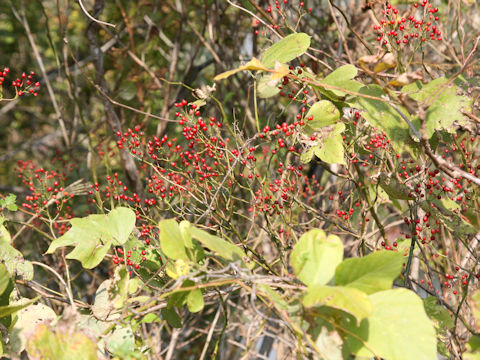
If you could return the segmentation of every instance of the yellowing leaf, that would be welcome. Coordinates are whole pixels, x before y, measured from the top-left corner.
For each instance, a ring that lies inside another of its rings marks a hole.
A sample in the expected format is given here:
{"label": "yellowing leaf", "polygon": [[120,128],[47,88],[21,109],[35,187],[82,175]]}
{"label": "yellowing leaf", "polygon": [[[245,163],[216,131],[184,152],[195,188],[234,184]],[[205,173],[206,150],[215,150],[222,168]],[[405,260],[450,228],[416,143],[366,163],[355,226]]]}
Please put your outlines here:
{"label": "yellowing leaf", "polygon": [[272,79],[280,79],[289,74],[289,69],[285,64],[281,64],[281,63],[277,61],[274,68],[274,73],[272,77]]}
{"label": "yellowing leaf", "polygon": [[375,65],[374,72],[377,73],[387,69],[394,68],[396,65],[396,61],[394,55],[391,53],[387,53],[382,57],[379,55],[374,55],[364,56],[359,59],[358,62],[363,68],[367,67],[371,65]]}
{"label": "yellowing leaf", "polygon": [[381,72],[381,71],[396,67],[396,61],[394,55],[391,53],[387,53],[375,67],[374,70],[375,73]]}
{"label": "yellowing leaf", "polygon": [[420,71],[418,71],[411,73],[405,73],[401,74],[389,82],[388,84],[394,86],[404,86],[410,84],[415,81],[423,79],[422,72],[420,68]]}
{"label": "yellowing leaf", "polygon": [[247,70],[262,71],[268,71],[269,69],[262,64],[261,61],[254,57],[254,58],[244,65],[241,66],[236,69],[230,70],[222,73],[214,77],[214,81],[225,79],[237,73],[238,72]]}

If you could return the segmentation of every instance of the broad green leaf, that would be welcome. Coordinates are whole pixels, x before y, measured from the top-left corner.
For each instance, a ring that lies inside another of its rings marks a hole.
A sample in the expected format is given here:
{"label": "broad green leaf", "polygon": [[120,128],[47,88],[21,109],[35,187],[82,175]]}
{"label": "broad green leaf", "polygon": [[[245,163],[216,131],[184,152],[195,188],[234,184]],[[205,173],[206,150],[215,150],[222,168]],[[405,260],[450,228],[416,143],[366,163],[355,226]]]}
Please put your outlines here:
{"label": "broad green leaf", "polygon": [[471,298],[472,302],[472,313],[476,320],[476,326],[477,330],[480,330],[480,290],[477,290],[472,296]]}
{"label": "broad green leaf", "polygon": [[13,304],[4,306],[0,306],[0,318],[13,314],[25,308],[38,301],[41,297],[42,296],[39,296],[35,298],[30,300],[26,299],[26,301],[22,302],[19,304]]}
{"label": "broad green leaf", "polygon": [[[362,97],[358,97],[357,103],[360,108],[365,110],[362,115],[372,126],[386,133],[391,142],[393,147],[397,153],[402,153],[405,149],[405,145],[412,147],[413,145],[413,141],[410,136],[409,128],[408,124],[404,121],[394,108],[387,103],[382,101]],[[363,94],[378,97],[382,97],[384,93],[381,87],[377,85],[371,85],[360,88],[359,92]],[[399,105],[398,107],[402,113],[408,116],[408,111]]]}
{"label": "broad green leaf", "polygon": [[462,109],[466,111],[471,108],[471,99],[465,96],[457,95],[457,86],[453,85],[447,85],[449,80],[445,78],[438,78],[424,85],[418,81],[402,88],[402,93],[406,94],[414,100],[420,103],[426,102],[430,105],[426,108],[425,120],[426,124],[425,128],[427,137],[430,138],[436,130],[445,130],[453,134],[454,130],[453,126],[454,121],[464,121],[464,116],[462,113]]}
{"label": "broad green leaf", "polygon": [[321,354],[329,360],[343,360],[342,351],[342,347],[343,341],[338,332],[336,331],[328,331],[327,327],[322,327],[320,333],[315,341],[315,346],[319,349]]}
{"label": "broad green leaf", "polygon": [[288,306],[286,301],[283,299],[281,295],[274,290],[269,285],[263,284],[258,284],[257,287],[258,291],[263,292],[267,295],[267,298],[271,300],[277,305],[279,309],[283,310],[287,310]]}
{"label": "broad green leaf", "polygon": [[4,264],[0,264],[0,296],[6,290],[10,282],[10,275],[7,270]]}
{"label": "broad green leaf", "polygon": [[322,128],[320,130],[317,134],[320,138],[317,142],[322,144],[320,145],[314,146],[310,149],[313,149],[313,153],[317,156],[323,161],[327,163],[334,164],[345,164],[344,150],[343,143],[343,138],[341,134],[345,129],[345,125],[342,123],[337,123],[337,124]]}
{"label": "broad green leaf", "polygon": [[168,276],[175,280],[182,276],[189,274],[191,267],[191,262],[182,260],[184,259],[177,259],[175,262],[171,261],[168,262],[165,269]]}
{"label": "broad green leaf", "polygon": [[76,244],[78,245],[65,257],[68,259],[72,259],[77,260],[81,262],[83,267],[87,269],[91,269],[97,266],[103,260],[111,245],[111,241],[104,245],[103,244],[99,244],[92,239],[89,239],[82,242],[80,238],[80,242]]}
{"label": "broad green leaf", "polygon": [[3,263],[10,276],[10,277],[19,276],[24,280],[28,281],[33,279],[33,265],[28,261],[24,260],[22,253],[16,249],[11,245],[11,238],[9,232],[3,224],[4,219],[0,216],[0,262]]}
{"label": "broad green leaf", "polygon": [[165,255],[171,259],[175,260],[180,259],[184,260],[188,260],[188,257],[186,253],[185,246],[183,238],[182,233],[178,224],[174,219],[169,219],[167,220],[161,220],[159,224],[160,232],[160,245],[161,249]]}
{"label": "broad green leaf", "polygon": [[300,161],[305,164],[310,162],[312,159],[314,155],[315,149],[315,147],[311,147],[303,151],[300,157]]}
{"label": "broad green leaf", "polygon": [[204,300],[202,292],[200,289],[194,289],[188,293],[187,300],[187,306],[190,311],[190,312],[194,313],[203,310],[204,306]]}
{"label": "broad green leaf", "polygon": [[192,226],[192,237],[199,241],[201,244],[217,254],[219,256],[227,260],[235,261],[236,260],[243,259],[246,255],[240,248],[235,245],[224,240],[216,236],[212,235],[205,231]]}
{"label": "broad green leaf", "polygon": [[162,318],[167,321],[167,323],[171,326],[175,328],[181,328],[182,326],[181,319],[177,313],[173,308],[169,309],[170,308],[163,308],[161,311]]}
{"label": "broad green leaf", "polygon": [[313,120],[308,121],[305,126],[310,128],[314,130],[318,129],[322,127],[334,124],[339,121],[341,116],[340,112],[336,106],[330,101],[326,100],[321,100],[312,105],[306,115],[306,119],[313,115]]}
{"label": "broad green leaf", "polygon": [[327,236],[323,230],[319,229],[312,229],[301,236],[299,240],[295,245],[290,256],[290,263],[298,278],[307,285],[322,285],[326,284],[332,279],[336,266],[343,260],[343,245],[339,237],[335,235],[331,235]]}
{"label": "broad green leaf", "polygon": [[366,293],[352,287],[315,285],[310,285],[307,289],[306,293],[303,299],[303,304],[308,307],[317,306],[327,306],[344,311],[354,316],[359,324],[361,320],[370,316],[372,312],[372,304]]}
{"label": "broad green leaf", "polygon": [[126,267],[122,267],[115,268],[115,272],[112,285],[109,289],[109,296],[115,308],[119,309],[123,307],[128,297],[129,291],[129,285],[130,277]]}
{"label": "broad green leaf", "polygon": [[135,338],[132,329],[129,327],[118,327],[105,339],[106,343],[106,349],[111,353],[122,358],[127,358],[129,353],[135,349]]}
{"label": "broad green leaf", "polygon": [[429,359],[437,359],[437,341],[434,327],[425,312],[421,298],[411,291],[406,289],[394,289],[374,293],[369,296],[373,306],[373,313],[366,319],[362,320],[359,328],[352,322],[345,324],[346,329],[354,335],[347,336],[346,340],[349,350],[359,357],[371,357],[376,356],[391,360],[414,359],[418,360]]}
{"label": "broad green leaf", "polygon": [[432,218],[441,222],[451,231],[465,236],[474,235],[478,232],[473,225],[466,221],[464,217],[458,213],[459,205],[453,201],[447,198],[438,199],[435,197],[421,203],[421,206],[424,211],[431,213]]}
{"label": "broad green leaf", "polygon": [[476,336],[472,335],[469,340],[466,346],[466,347],[468,351],[463,354],[463,359],[466,360],[480,360],[480,336]]}
{"label": "broad green leaf", "polygon": [[114,304],[112,292],[115,285],[113,279],[107,279],[101,283],[96,292],[94,302],[91,309],[95,317],[100,320],[105,321],[114,321],[120,317],[118,310]]}
{"label": "broad green leaf", "polygon": [[310,36],[304,33],[295,33],[287,36],[282,39],[263,52],[261,59],[262,64],[268,68],[273,68],[276,61],[282,63],[286,63],[305,53],[310,45]]}
{"label": "broad green leaf", "polygon": [[[324,84],[335,86],[343,89],[352,91],[357,92],[364,85],[359,82],[352,79],[357,75],[358,71],[356,67],[349,64],[350,65],[345,65],[338,68],[328,75],[322,80],[320,82]],[[330,89],[327,86],[326,90],[333,93],[337,96],[343,96],[348,95],[340,90]]]}
{"label": "broad green leaf", "polygon": [[400,274],[403,267],[404,258],[402,253],[390,251],[378,251],[361,258],[353,258],[347,259],[337,266],[335,273],[335,284],[347,287],[355,288],[369,294],[384,290],[391,289],[393,282]]}
{"label": "broad green leaf", "polygon": [[150,314],[145,315],[140,322],[141,323],[152,323],[161,322],[162,320],[157,314],[153,313],[148,313]]}
{"label": "broad green leaf", "polygon": [[257,95],[261,98],[268,98],[272,97],[276,95],[280,92],[280,90],[277,85],[277,80],[276,82],[274,78],[274,74],[263,74],[260,78],[257,84]]}
{"label": "broad green leaf", "polygon": [[192,225],[190,222],[183,220],[185,221],[181,221],[179,225],[180,231],[182,235],[183,241],[186,247],[192,249],[193,247],[192,237],[191,232]]}
{"label": "broad green leaf", "polygon": [[94,360],[98,359],[97,354],[97,344],[93,342],[84,334],[78,332],[70,333],[63,333],[59,331],[52,332],[46,325],[42,324],[36,328],[34,333],[28,338],[27,349],[29,357],[33,359],[56,360]]}
{"label": "broad green leaf", "polygon": [[129,208],[123,207],[117,207],[110,212],[107,217],[107,223],[108,231],[113,237],[113,245],[123,245],[128,239],[135,226],[136,218],[134,211]]}
{"label": "broad green leaf", "polygon": [[53,241],[47,250],[47,254],[53,253],[57,249],[62,247],[71,246],[76,247],[65,258],[79,260],[84,268],[90,269],[98,265],[103,259],[110,248],[112,242],[117,245],[123,245],[127,240],[135,225],[136,215],[131,209],[123,207],[119,207],[112,210],[108,215],[100,214],[96,214],[90,215],[84,218],[75,218],[70,221],[72,227],[67,233]]}
{"label": "broad green leaf", "polygon": [[425,310],[430,319],[431,319],[436,323],[435,325],[440,329],[450,329],[454,327],[454,323],[452,318],[450,314],[443,306],[438,303],[438,299],[434,296],[430,296],[424,299],[423,298],[424,306]]}
{"label": "broad green leaf", "polygon": [[[16,320],[10,332],[11,351],[15,353],[19,353],[25,349],[26,341],[38,325],[43,324],[47,324],[54,325],[57,319],[55,312],[49,307],[40,303],[38,304],[28,306],[18,312],[16,316]],[[26,299],[21,299],[18,303],[18,305],[25,305],[25,303],[32,303],[32,300]]]}
{"label": "broad green leaf", "polygon": [[391,177],[386,174],[382,173],[378,178],[378,183],[381,187],[391,199],[413,200],[413,198],[409,196],[410,191],[406,185],[399,183],[392,175]]}
{"label": "broad green leaf", "polygon": [[3,244],[11,244],[11,237],[9,232],[5,226],[3,224],[5,220],[5,218],[0,216],[0,243]]}
{"label": "broad green leaf", "polygon": [[[110,247],[111,243],[111,236],[105,232],[108,227],[106,223],[106,215],[93,214],[83,218],[73,218],[70,222],[73,227],[62,236],[54,240],[50,245],[46,253],[48,254],[52,253],[59,248],[69,246],[75,246],[74,250],[65,257],[68,259],[74,259],[80,261],[83,267],[89,269],[98,265],[103,259]],[[108,238],[107,244],[102,244],[102,236]]]}
{"label": "broad green leaf", "polygon": [[341,132],[345,129],[345,125],[343,123],[339,123],[335,125],[334,129],[324,140],[321,148],[314,148],[314,153],[323,161],[330,164],[346,164],[345,159],[343,143],[343,138]]}

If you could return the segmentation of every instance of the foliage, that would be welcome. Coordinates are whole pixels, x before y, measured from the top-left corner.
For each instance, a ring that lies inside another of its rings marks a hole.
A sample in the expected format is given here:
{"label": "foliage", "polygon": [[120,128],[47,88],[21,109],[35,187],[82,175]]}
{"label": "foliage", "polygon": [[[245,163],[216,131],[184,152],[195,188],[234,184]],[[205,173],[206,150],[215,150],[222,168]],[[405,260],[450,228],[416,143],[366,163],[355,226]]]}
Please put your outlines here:
{"label": "foliage", "polygon": [[[325,359],[378,358],[391,359],[478,358],[480,353],[480,273],[478,267],[480,165],[478,52],[478,3],[472,2],[369,3],[362,11],[342,3],[311,4],[294,0],[268,3],[253,1],[108,2],[97,0],[65,4],[45,2],[0,3],[0,62],[10,66],[0,69],[0,119],[3,123],[0,213],[0,352],[7,358],[78,359],[115,359],[294,358]],[[445,16],[455,4],[455,16]]]}

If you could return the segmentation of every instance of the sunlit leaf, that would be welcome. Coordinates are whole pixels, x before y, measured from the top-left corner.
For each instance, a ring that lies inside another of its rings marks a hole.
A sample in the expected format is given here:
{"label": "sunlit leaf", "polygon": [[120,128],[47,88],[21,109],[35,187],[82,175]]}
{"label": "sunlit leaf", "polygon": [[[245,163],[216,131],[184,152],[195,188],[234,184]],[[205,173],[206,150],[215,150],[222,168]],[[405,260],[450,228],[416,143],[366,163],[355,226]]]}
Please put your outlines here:
{"label": "sunlit leaf", "polygon": [[180,259],[184,260],[188,260],[188,257],[186,253],[185,246],[182,233],[178,224],[174,219],[168,219],[164,220],[161,220],[159,224],[160,234],[159,236],[160,240],[160,245],[161,249],[165,255],[171,259],[175,260]]}
{"label": "sunlit leaf", "polygon": [[286,63],[305,53],[310,45],[310,41],[311,37],[304,33],[295,33],[287,36],[282,39],[263,52],[261,59],[263,65],[268,68],[272,68],[275,64],[276,60],[281,63]]}
{"label": "sunlit leaf", "polygon": [[426,315],[421,298],[411,291],[406,289],[394,289],[374,293],[369,296],[373,306],[373,312],[367,319],[363,320],[358,328],[353,321],[344,325],[351,335],[347,336],[346,342],[350,350],[356,355],[362,357],[371,357],[376,356],[391,360],[418,359],[437,359],[436,345],[437,341],[433,324]]}
{"label": "sunlit leaf", "polygon": [[359,289],[367,294],[371,294],[379,291],[386,290],[391,288],[394,280],[399,276],[403,267],[404,258],[402,253],[389,251],[378,251],[361,258],[353,258],[347,259],[337,266],[335,273],[335,284],[337,285]]}
{"label": "sunlit leaf", "polygon": [[308,307],[317,306],[327,306],[344,311],[354,316],[359,324],[361,320],[368,317],[372,312],[372,304],[366,293],[353,287],[314,285],[310,285],[307,289],[306,293],[303,299],[303,304]]}
{"label": "sunlit leaf", "polygon": [[335,235],[331,235],[327,236],[323,230],[319,229],[312,229],[300,237],[299,241],[295,244],[290,256],[290,263],[298,278],[307,285],[323,285],[328,283],[332,278],[334,274],[336,266],[343,260],[343,245],[339,237]]}

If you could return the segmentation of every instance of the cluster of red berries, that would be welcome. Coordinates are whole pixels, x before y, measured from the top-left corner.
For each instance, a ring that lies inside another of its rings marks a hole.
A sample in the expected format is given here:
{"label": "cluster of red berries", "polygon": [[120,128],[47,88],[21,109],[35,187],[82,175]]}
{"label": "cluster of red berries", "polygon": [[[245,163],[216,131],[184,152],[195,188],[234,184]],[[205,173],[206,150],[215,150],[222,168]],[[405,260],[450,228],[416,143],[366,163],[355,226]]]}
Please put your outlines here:
{"label": "cluster of red berries", "polygon": [[[40,82],[34,80],[35,72],[30,72],[30,74],[22,73],[21,77],[14,80],[11,85],[15,88],[15,91],[18,96],[22,96],[28,93],[34,96],[37,96],[40,85]],[[0,72],[0,86],[2,86],[6,79],[10,71],[9,68],[4,68],[2,72]]]}
{"label": "cluster of red berries", "polygon": [[[384,45],[389,44],[395,46],[407,45],[413,41],[417,42],[425,42],[428,40],[433,40],[442,41],[441,33],[436,23],[440,18],[435,14],[439,12],[438,8],[432,6],[428,0],[424,0],[420,3],[414,3],[413,8],[409,10],[410,15],[404,17],[398,16],[399,10],[387,3],[382,11],[384,18],[379,20],[380,25],[372,25],[377,34],[376,40]],[[413,14],[420,11],[421,9],[421,18],[416,18]]]}

